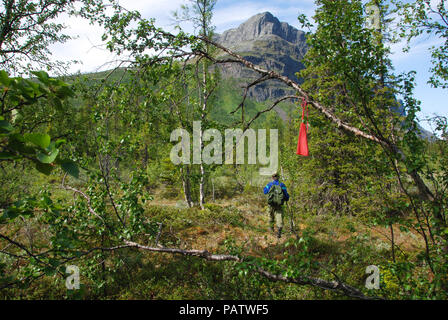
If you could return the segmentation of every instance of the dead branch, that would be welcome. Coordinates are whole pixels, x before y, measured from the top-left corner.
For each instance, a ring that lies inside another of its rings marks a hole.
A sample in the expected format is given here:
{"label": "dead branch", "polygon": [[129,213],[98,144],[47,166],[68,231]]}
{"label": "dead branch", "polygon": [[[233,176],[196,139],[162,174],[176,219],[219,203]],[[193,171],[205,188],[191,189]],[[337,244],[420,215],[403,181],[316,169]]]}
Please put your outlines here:
{"label": "dead branch", "polygon": [[[402,151],[395,145],[380,135],[379,137],[374,133],[368,133],[345,122],[334,114],[329,108],[310,98],[307,92],[304,91],[298,83],[274,71],[269,71],[248,61],[241,56],[227,48],[206,37],[196,37],[197,40],[203,41],[220,49],[231,56],[239,63],[246,67],[255,71],[262,75],[265,75],[272,79],[277,79],[296,90],[299,97],[303,97],[307,102],[318,110],[328,119],[332,122],[339,128],[344,131],[377,143],[381,145],[385,151],[389,152],[393,155],[398,155],[404,163],[406,161],[406,157]],[[415,169],[411,169],[408,173],[416,185],[422,199],[433,202],[435,198],[433,194],[419,174]],[[217,61],[217,60],[203,52],[198,52],[197,54],[213,61]],[[443,225],[446,225],[442,216],[439,212],[434,215]]]}
{"label": "dead branch", "polygon": [[289,96],[285,96],[275,101],[271,106],[264,110],[257,112],[257,113],[246,125],[244,129],[245,130],[247,130],[249,128],[253,121],[254,121],[262,114],[266,112],[270,111],[281,102],[285,100],[294,99],[298,99],[298,97],[297,96],[287,95]]}
{"label": "dead branch", "polygon": [[[305,98],[307,102],[323,113],[328,119],[335,123],[337,127],[356,135],[381,144],[385,144],[386,142],[373,135],[372,135],[361,130],[346,123],[340,119],[326,107],[310,98],[308,94],[304,91],[298,83],[285,76],[281,75],[274,71],[269,71],[248,61],[241,56],[227,48],[205,37],[199,37],[197,38],[222,50],[231,56],[234,57],[237,62],[249,68],[270,79],[277,79],[296,90],[299,96]],[[205,56],[212,61],[217,60],[208,56],[202,51],[199,55]]]}
{"label": "dead branch", "polygon": [[237,111],[244,106],[245,101],[247,97],[248,92],[250,88],[271,78],[267,75],[263,75],[253,82],[249,84],[244,87],[244,92],[242,101],[236,109],[231,112],[230,113],[230,114],[234,114]]}
{"label": "dead branch", "polygon": [[[311,285],[322,289],[340,292],[349,297],[365,300],[381,299],[378,297],[374,297],[366,296],[359,290],[342,282],[338,279],[337,281],[328,281],[318,278],[313,278],[304,276],[300,276],[296,278],[286,277],[281,275],[277,275],[258,267],[255,271],[271,280],[297,284],[300,285]],[[134,242],[125,240],[124,242],[129,246],[148,251],[175,254],[180,254],[186,256],[195,256],[211,261],[234,261],[240,263],[244,261],[244,259],[237,256],[222,254],[213,254],[206,250],[183,250],[178,248],[152,247],[145,246]]]}
{"label": "dead branch", "polygon": [[101,172],[101,174],[104,180],[104,184],[106,188],[106,191],[110,200],[115,213],[120,222],[124,227],[126,226],[125,222],[122,218],[119,213],[112,195],[110,190],[109,181],[108,183],[109,176],[109,172],[110,170],[107,163],[106,168],[104,168],[104,167],[101,160],[101,156],[99,154],[99,161],[98,161]]}
{"label": "dead branch", "polygon": [[129,246],[149,251],[154,252],[158,252],[175,254],[179,254],[187,256],[195,256],[203,258],[209,261],[235,261],[240,262],[241,260],[239,257],[230,255],[218,254],[213,254],[206,250],[185,250],[177,248],[155,247],[150,247],[146,246],[130,241],[125,240],[124,242]]}
{"label": "dead branch", "polygon": [[[0,238],[1,238],[7,241],[17,247],[23,250],[29,257],[34,258],[37,262],[41,263],[41,264],[51,268],[52,266],[44,261],[41,260],[38,256],[33,253],[23,244],[16,241],[15,241],[7,236],[2,234],[0,234]],[[23,256],[15,256],[18,258],[22,257],[23,259]],[[13,256],[15,255],[13,254],[8,254]]]}
{"label": "dead branch", "polygon": [[382,299],[378,297],[374,297],[366,296],[359,290],[353,287],[339,281],[327,281],[319,278],[315,278],[307,277],[300,276],[296,278],[287,277],[280,275],[273,274],[259,267],[256,271],[264,276],[269,279],[275,281],[280,281],[288,283],[292,283],[300,285],[309,285],[317,287],[322,289],[334,291],[338,291],[349,297],[355,298],[363,300],[377,300]]}
{"label": "dead branch", "polygon": [[87,205],[89,212],[95,216],[99,219],[104,222],[104,219],[95,212],[91,206],[91,200],[89,196],[88,196],[83,192],[70,186],[65,185],[65,179],[67,175],[68,174],[65,174],[62,180],[61,187],[64,189],[72,191],[80,195],[87,201]]}

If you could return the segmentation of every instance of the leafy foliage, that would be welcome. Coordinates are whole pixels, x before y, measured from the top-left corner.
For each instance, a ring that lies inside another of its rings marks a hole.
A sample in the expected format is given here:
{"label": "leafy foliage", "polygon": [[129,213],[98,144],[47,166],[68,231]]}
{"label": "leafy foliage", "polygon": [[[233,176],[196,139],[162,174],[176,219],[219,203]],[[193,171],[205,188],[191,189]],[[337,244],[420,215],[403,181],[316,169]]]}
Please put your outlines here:
{"label": "leafy foliage", "polygon": [[[60,139],[51,142],[51,137],[45,133],[32,133],[32,132],[21,134],[10,122],[16,122],[21,116],[22,109],[26,106],[32,105],[44,99],[55,108],[62,108],[63,101],[74,94],[70,86],[59,79],[50,78],[45,72],[33,72],[38,77],[39,83],[34,81],[21,78],[10,78],[4,70],[0,70],[1,80],[0,88],[4,92],[1,103],[2,105],[2,115],[0,119],[0,130],[1,145],[0,160],[14,160],[27,159],[31,161],[35,164],[36,169],[45,174],[50,174],[55,165],[60,165],[64,171],[78,178],[79,173],[78,169],[74,162],[69,159],[62,158],[59,154],[59,148],[66,140]],[[8,117],[6,121],[4,115]]]}
{"label": "leafy foliage", "polygon": [[[255,174],[255,166],[173,165],[169,158],[171,148],[170,133],[178,127],[191,132],[193,120],[203,120],[203,128],[227,129],[240,119],[228,114],[237,108],[241,100],[232,81],[223,81],[214,63],[216,50],[207,40],[213,38],[212,11],[216,1],[194,1],[176,17],[192,20],[197,28],[197,37],[181,31],[174,35],[156,27],[154,20],[143,19],[139,13],[123,9],[118,2],[83,1],[78,9],[65,1],[23,2],[15,9],[5,0],[0,28],[15,18],[27,28],[31,58],[35,63],[49,62],[46,49],[48,44],[69,39],[60,33],[62,26],[51,24],[50,20],[66,10],[103,26],[108,49],[118,54],[129,53],[130,65],[106,73],[66,78],[53,78],[43,71],[32,72],[32,79],[9,76],[14,70],[6,51],[0,51],[4,71],[0,71],[0,158],[2,190],[0,224],[0,288],[4,297],[14,297],[22,293],[29,297],[106,298],[112,297],[277,299],[282,298],[341,298],[335,293],[271,282],[259,273],[260,269],[286,279],[331,278],[364,288],[365,265],[379,264],[382,277],[381,296],[388,298],[446,298],[448,255],[446,216],[448,181],[447,145],[445,140],[425,141],[420,138],[416,115],[421,105],[412,95],[415,73],[394,76],[388,56],[386,19],[381,30],[367,29],[365,22],[366,6],[360,0],[344,1],[317,0],[316,31],[308,34],[309,50],[305,58],[306,69],[300,73],[308,98],[327,106],[336,118],[377,138],[368,140],[337,130],[338,124],[312,109],[310,115],[310,158],[298,158],[294,153],[298,129],[294,106],[281,105],[290,118],[285,122],[275,113],[263,114],[254,123],[254,128],[278,128],[280,140],[281,174],[292,195],[291,207],[286,208],[292,231],[285,241],[271,242],[260,213],[265,203],[259,194],[266,181]],[[235,255],[238,261],[210,264],[192,257],[146,255],[126,245],[133,242],[156,249],[166,245],[181,249],[197,245]],[[79,265],[84,278],[82,290],[75,293],[63,290],[64,268],[68,263]],[[410,14],[421,12],[405,23],[418,31],[421,25],[412,23],[423,17],[420,7],[402,6]],[[246,115],[253,115],[265,109],[267,103],[245,101]],[[17,47],[27,34],[11,30],[9,45]],[[441,138],[447,135],[447,119],[439,117],[435,119]],[[407,240],[415,239],[416,248],[401,248],[397,241],[397,233]],[[386,241],[380,241],[368,233],[386,231]],[[382,16],[389,10],[383,1],[379,1]],[[443,25],[433,25],[437,34],[443,34]],[[161,203],[152,206],[149,201],[157,197]],[[298,18],[306,26],[311,27],[303,15]],[[442,73],[434,73],[443,82],[443,62]],[[379,293],[361,289],[366,294],[375,295]],[[148,55],[148,48],[160,54]],[[35,18],[42,23],[32,26]],[[6,44],[0,39],[0,50]]]}
{"label": "leafy foliage", "polygon": [[399,37],[407,39],[408,44],[404,50],[409,51],[411,40],[418,38],[422,35],[427,34],[435,35],[441,39],[441,44],[432,46],[430,49],[432,60],[432,66],[430,70],[432,74],[428,82],[435,87],[448,88],[448,32],[448,12],[445,1],[436,1],[435,3],[425,0],[419,0],[408,2],[394,1],[396,5],[395,12],[400,15],[401,20],[398,24],[400,30]]}

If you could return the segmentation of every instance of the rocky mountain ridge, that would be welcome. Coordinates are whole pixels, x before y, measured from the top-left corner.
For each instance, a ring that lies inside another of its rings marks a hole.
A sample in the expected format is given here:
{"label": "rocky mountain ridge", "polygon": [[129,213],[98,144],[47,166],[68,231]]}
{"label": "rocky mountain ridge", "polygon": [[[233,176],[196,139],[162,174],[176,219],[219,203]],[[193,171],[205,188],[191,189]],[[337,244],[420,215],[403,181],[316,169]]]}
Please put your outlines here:
{"label": "rocky mountain ridge", "polygon": [[[239,53],[249,61],[268,69],[274,70],[292,79],[297,80],[296,73],[304,68],[302,61],[307,49],[305,35],[303,31],[299,30],[285,22],[281,22],[269,12],[263,12],[252,17],[238,27],[224,32],[215,36],[215,40],[219,43],[235,52]],[[253,98],[258,101],[277,98],[289,92],[289,88],[280,82],[272,80],[252,88],[249,92],[249,97]],[[257,78],[257,74],[253,71],[244,69],[242,66],[234,64],[225,64],[220,67],[223,78],[239,79],[244,80]]]}
{"label": "rocky mountain ridge", "polygon": [[[301,82],[295,74],[304,68],[302,61],[307,49],[305,32],[301,31],[285,22],[281,22],[269,12],[265,12],[253,16],[236,28],[227,30],[221,34],[215,34],[215,40],[219,43],[237,53],[243,56],[247,60],[268,70],[274,70],[291,79]],[[294,94],[294,91],[279,81],[270,80],[250,89],[248,93],[249,97],[259,101],[278,98],[287,94]],[[242,67],[241,65],[233,64],[228,63],[220,66],[222,77],[234,79],[243,85],[248,83],[249,79],[257,79],[257,73]],[[419,126],[421,131],[420,136],[426,139],[430,139],[435,138],[433,134]],[[287,116],[285,112],[280,108],[276,106],[275,110],[282,119],[286,120]],[[402,114],[404,110],[400,110],[399,113]]]}

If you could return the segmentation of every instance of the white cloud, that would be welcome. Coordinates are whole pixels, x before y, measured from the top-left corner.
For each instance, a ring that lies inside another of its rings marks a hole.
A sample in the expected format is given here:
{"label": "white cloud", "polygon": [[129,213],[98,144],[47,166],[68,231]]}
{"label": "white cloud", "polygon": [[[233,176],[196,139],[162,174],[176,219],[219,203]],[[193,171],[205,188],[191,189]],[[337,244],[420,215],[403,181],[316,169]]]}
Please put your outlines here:
{"label": "white cloud", "polygon": [[[103,70],[111,68],[113,65],[103,65],[107,62],[112,61],[117,58],[105,49],[101,39],[102,31],[101,27],[91,25],[85,20],[63,16],[59,18],[68,26],[67,33],[79,38],[63,44],[53,45],[50,49],[53,53],[54,58],[61,60],[81,60],[84,64],[73,66],[70,71],[92,72],[103,66]],[[214,15],[213,23],[217,26],[217,32],[222,32],[230,28],[235,28],[252,16],[258,13],[268,11],[275,15],[280,21],[284,21],[298,28],[297,14],[302,13],[306,14],[309,18],[313,16],[315,7],[314,0],[289,0],[267,1],[235,0],[219,0]],[[429,76],[428,71],[430,64],[430,59],[427,49],[433,45],[441,44],[439,39],[422,37],[414,41],[410,53],[402,53],[404,42],[392,46],[392,60],[398,71],[407,71],[415,68],[418,72],[417,79],[416,97],[423,101],[422,108],[425,115],[435,112],[446,115],[446,108],[442,105],[447,91],[432,89],[426,83]],[[173,11],[180,8],[181,4],[186,3],[188,0],[144,0],[140,1],[130,0],[121,0],[121,5],[130,10],[138,10],[144,18],[156,18],[156,25],[172,31],[173,23],[171,16]],[[431,0],[433,7],[441,0]],[[185,26],[187,31],[191,31],[191,27]]]}
{"label": "white cloud", "polygon": [[427,55],[429,59],[428,49],[434,46],[438,46],[442,44],[444,40],[440,38],[429,38],[426,36],[422,36],[412,41],[410,47],[409,52],[403,52],[403,50],[406,46],[406,41],[404,40],[400,42],[391,45],[391,59],[395,62],[401,62],[407,59],[411,59],[415,61],[416,56]]}
{"label": "white cloud", "polygon": [[128,0],[123,0],[119,2],[122,6],[129,10],[134,10],[139,11],[144,18],[156,18],[156,24],[161,27],[169,27],[172,23],[172,12],[179,9],[183,5],[189,2],[186,0],[171,0],[167,1],[155,0],[146,0],[142,1]]}
{"label": "white cloud", "polygon": [[[67,27],[64,32],[75,38],[62,44],[54,44],[49,48],[52,53],[53,59],[63,61],[74,60],[78,60],[83,63],[72,65],[69,71],[70,73],[83,72],[95,72],[101,70],[106,70],[112,68],[118,57],[111,53],[106,49],[105,44],[101,39],[103,32],[103,28],[97,25],[91,25],[88,21],[81,18],[70,17],[66,14],[62,14],[56,21],[60,23],[64,23]],[[144,18],[156,18],[156,25],[165,28],[172,29],[172,20],[170,19],[172,11],[178,9],[185,0],[158,1],[152,0],[138,1],[124,0],[119,3],[128,10],[136,10],[140,12]]]}
{"label": "white cloud", "polygon": [[103,29],[96,25],[90,25],[89,22],[81,18],[69,17],[67,15],[63,15],[58,20],[58,22],[63,22],[67,27],[64,32],[75,38],[64,43],[51,45],[50,50],[54,58],[63,61],[74,60],[78,60],[83,63],[74,65],[70,68],[70,72],[74,72],[81,70],[84,72],[96,71],[97,68],[105,62],[112,59],[114,57],[104,47],[104,43],[100,40],[103,33]]}
{"label": "white cloud", "polygon": [[[105,45],[101,39],[103,32],[102,28],[96,25],[91,25],[88,21],[78,18],[63,15],[56,20],[67,25],[66,33],[77,38],[64,44],[55,44],[50,47],[54,59],[63,60],[81,60],[82,64],[73,65],[69,71],[74,73],[78,71],[85,72],[92,72],[107,69],[112,65],[103,65],[118,58],[105,49]],[[213,22],[217,27],[217,31],[221,32],[230,28],[234,28],[255,14],[262,12],[269,11],[281,20],[297,26],[297,16],[299,12],[304,13],[311,17],[314,7],[314,0],[297,1],[289,0],[284,0],[272,2],[256,1],[249,1],[241,2],[230,0],[228,1],[219,1],[214,16]],[[164,28],[170,31],[174,30],[174,21],[172,17],[172,12],[179,9],[181,5],[187,3],[189,0],[172,0],[168,1],[152,0],[137,1],[133,0],[121,0],[120,4],[127,9],[139,11],[144,18],[155,18],[157,26]],[[188,33],[192,31],[191,25],[181,24]]]}
{"label": "white cloud", "polygon": [[272,8],[256,3],[243,3],[234,6],[221,9],[215,11],[214,16],[213,22],[217,28],[220,32],[224,31],[230,27],[228,26],[237,27],[241,23],[258,13],[269,11],[272,12]]}

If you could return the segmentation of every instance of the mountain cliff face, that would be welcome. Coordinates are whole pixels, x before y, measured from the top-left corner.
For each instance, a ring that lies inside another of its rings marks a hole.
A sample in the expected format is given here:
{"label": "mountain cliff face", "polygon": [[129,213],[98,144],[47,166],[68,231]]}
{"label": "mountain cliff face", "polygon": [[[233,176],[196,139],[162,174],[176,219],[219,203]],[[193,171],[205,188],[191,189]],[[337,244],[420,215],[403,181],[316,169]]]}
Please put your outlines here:
{"label": "mountain cliff face", "polygon": [[[301,62],[307,50],[305,34],[303,31],[297,29],[285,22],[281,22],[269,12],[265,12],[253,16],[237,28],[228,30],[215,36],[215,40],[224,46],[241,55],[249,61],[266,69],[270,70],[274,70],[291,79],[301,82],[296,76],[296,73],[305,67]],[[249,97],[259,101],[278,98],[288,93],[293,94],[295,92],[282,83],[274,80],[270,80],[250,89],[248,93]],[[220,66],[222,76],[225,78],[235,79],[238,83],[244,84],[248,84],[249,79],[257,79],[257,73],[236,64],[224,64]],[[432,139],[435,135],[419,126],[421,132],[421,136],[426,139]],[[287,119],[286,113],[280,108],[276,106],[275,110],[283,120]],[[403,115],[403,110],[396,111]]]}
{"label": "mountain cliff face", "polygon": [[[267,69],[272,69],[292,79],[297,80],[295,73],[304,68],[301,62],[307,50],[306,44],[305,33],[291,26],[287,23],[281,22],[269,12],[266,12],[255,15],[235,29],[228,30],[221,34],[217,34],[215,38],[216,41],[235,52],[240,54],[248,60]],[[276,81],[270,81],[257,86],[249,91],[249,96],[259,101],[263,101],[269,99],[274,99],[283,95],[291,89]],[[221,66],[221,72],[223,77],[244,80],[257,78],[257,74],[238,65],[232,64],[226,64]]]}
{"label": "mountain cliff face", "polygon": [[226,30],[222,35],[218,35],[218,41],[226,46],[237,48],[241,48],[245,45],[252,49],[251,42],[258,40],[274,41],[276,40],[275,36],[287,42],[292,45],[297,45],[297,53],[302,55],[305,53],[302,49],[305,42],[305,36],[304,32],[296,29],[285,22],[281,22],[269,12],[266,12],[255,15],[235,29]]}

